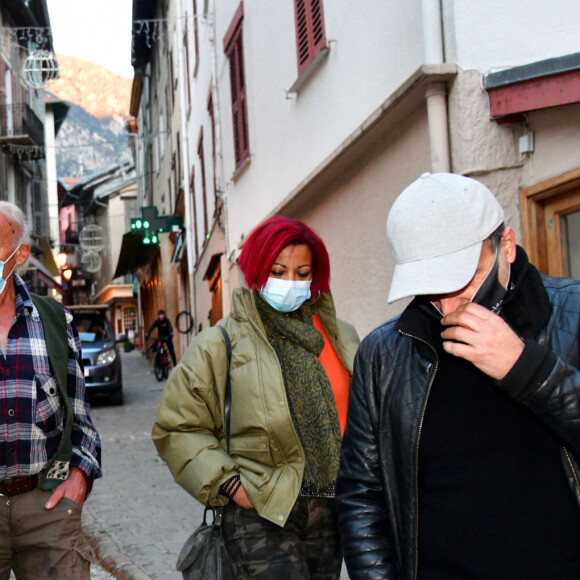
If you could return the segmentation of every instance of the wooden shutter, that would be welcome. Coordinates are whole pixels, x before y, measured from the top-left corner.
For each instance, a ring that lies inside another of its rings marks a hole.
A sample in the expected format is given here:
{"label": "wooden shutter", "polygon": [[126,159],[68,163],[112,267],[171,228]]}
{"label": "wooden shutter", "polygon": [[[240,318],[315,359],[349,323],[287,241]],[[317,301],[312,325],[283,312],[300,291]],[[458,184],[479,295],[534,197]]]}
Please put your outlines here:
{"label": "wooden shutter", "polygon": [[5,88],[6,90],[5,83],[5,64],[3,58],[0,53],[0,105],[4,104],[6,99]]}
{"label": "wooden shutter", "polygon": [[247,113],[246,92],[243,47],[242,25],[243,17],[243,2],[241,2],[224,38],[224,50],[229,60],[232,108],[235,165],[237,169],[249,156],[249,143]]}
{"label": "wooden shutter", "polygon": [[186,24],[185,31],[183,40],[185,55],[185,69],[186,73],[187,95],[187,103],[189,107],[191,104],[191,93],[190,70],[189,47],[188,37],[187,22]]}
{"label": "wooden shutter", "polygon": [[298,74],[301,75],[306,69],[310,63],[319,52],[327,46],[325,32],[322,0],[294,0],[295,10],[296,35],[298,66]]}
{"label": "wooden shutter", "polygon": [[198,227],[197,206],[195,192],[195,169],[192,165],[190,172],[190,192],[192,203],[193,208],[194,236],[195,260],[196,264],[199,259]]}
{"label": "wooden shutter", "polygon": [[208,236],[209,229],[208,208],[207,197],[204,153],[203,140],[203,126],[200,129],[200,134],[198,140],[198,155],[200,163],[200,173],[202,190],[202,194],[204,214],[204,236]]}
{"label": "wooden shutter", "polygon": [[193,21],[194,29],[195,57],[197,62],[199,55],[199,30],[198,26],[197,7],[197,0],[193,0]]}
{"label": "wooden shutter", "polygon": [[233,126],[234,134],[234,144],[236,168],[249,156],[249,148],[245,83],[242,35],[240,30],[239,36],[233,44],[230,56],[230,69],[231,81],[232,103]]}

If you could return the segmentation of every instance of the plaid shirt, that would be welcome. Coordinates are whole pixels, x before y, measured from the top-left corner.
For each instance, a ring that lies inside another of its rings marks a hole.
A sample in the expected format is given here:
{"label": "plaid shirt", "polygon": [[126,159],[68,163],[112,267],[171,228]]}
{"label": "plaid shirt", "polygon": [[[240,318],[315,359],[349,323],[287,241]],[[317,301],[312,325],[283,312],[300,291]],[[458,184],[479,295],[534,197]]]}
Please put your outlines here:
{"label": "plaid shirt", "polygon": [[[56,451],[62,435],[65,413],[56,380],[50,364],[45,343],[44,334],[38,311],[34,306],[24,283],[19,276],[14,275],[16,294],[16,316],[9,331],[6,350],[0,358],[0,480],[37,474],[45,468]],[[66,311],[69,351],[67,374],[67,388],[74,415],[72,434],[73,454],[70,467],[79,467],[88,477],[88,491],[92,486],[94,479],[101,476],[100,458],[101,452],[100,438],[89,416],[89,408],[81,362],[81,343],[70,312]]]}

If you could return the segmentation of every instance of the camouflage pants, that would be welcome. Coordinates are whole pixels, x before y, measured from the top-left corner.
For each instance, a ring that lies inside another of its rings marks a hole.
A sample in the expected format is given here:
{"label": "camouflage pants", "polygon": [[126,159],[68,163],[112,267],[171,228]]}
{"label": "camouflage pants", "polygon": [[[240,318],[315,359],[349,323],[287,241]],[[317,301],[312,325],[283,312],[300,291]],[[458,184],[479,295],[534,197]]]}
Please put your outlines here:
{"label": "camouflage pants", "polygon": [[226,505],[224,511],[223,532],[228,549],[235,568],[237,579],[288,580],[339,580],[342,558],[336,513],[335,500],[326,498],[304,498],[300,497],[294,506],[285,526],[282,528],[260,517],[254,509],[244,509],[232,503]]}

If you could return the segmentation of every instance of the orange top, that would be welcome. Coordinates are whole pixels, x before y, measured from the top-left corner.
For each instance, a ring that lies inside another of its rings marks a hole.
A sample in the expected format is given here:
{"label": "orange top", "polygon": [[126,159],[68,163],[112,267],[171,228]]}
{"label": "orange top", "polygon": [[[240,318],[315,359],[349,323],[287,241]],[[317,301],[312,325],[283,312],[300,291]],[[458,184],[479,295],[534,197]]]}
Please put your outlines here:
{"label": "orange top", "polygon": [[313,323],[316,329],[320,331],[324,339],[325,345],[319,357],[321,363],[327,374],[333,391],[337,409],[341,431],[343,435],[346,422],[348,403],[350,380],[350,376],[347,370],[345,369],[332,346],[324,329],[319,315],[313,315]]}

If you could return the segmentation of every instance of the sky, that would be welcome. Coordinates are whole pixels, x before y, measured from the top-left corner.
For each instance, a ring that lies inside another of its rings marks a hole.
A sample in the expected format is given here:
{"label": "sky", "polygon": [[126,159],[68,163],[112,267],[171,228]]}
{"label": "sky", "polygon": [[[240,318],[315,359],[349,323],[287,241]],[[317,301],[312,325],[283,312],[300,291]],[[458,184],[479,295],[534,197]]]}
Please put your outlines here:
{"label": "sky", "polygon": [[47,0],[55,52],[94,62],[124,76],[133,77],[133,70],[131,64],[131,34],[132,0]]}

